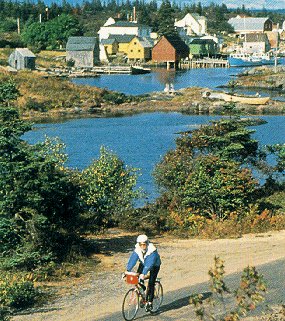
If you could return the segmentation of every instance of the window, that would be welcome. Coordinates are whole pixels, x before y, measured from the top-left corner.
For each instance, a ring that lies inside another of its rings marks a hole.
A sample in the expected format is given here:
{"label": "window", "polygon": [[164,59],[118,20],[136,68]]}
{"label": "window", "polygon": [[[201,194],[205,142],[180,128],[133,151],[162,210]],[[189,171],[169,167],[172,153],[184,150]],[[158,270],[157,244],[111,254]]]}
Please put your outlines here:
{"label": "window", "polygon": [[138,50],[138,52],[141,52],[141,50]]}

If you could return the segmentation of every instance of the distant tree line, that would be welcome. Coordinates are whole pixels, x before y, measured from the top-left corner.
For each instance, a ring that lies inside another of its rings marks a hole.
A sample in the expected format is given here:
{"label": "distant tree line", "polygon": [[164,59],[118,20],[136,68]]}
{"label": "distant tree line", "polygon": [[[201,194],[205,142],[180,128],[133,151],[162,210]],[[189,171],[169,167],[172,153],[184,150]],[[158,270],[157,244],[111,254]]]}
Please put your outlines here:
{"label": "distant tree line", "polygon": [[[122,19],[134,19],[134,6],[136,9],[136,18],[139,23],[149,25],[152,29],[160,34],[170,34],[175,33],[173,24],[175,19],[180,19],[188,12],[206,16],[208,20],[208,28],[210,33],[233,32],[232,28],[227,22],[229,18],[238,14],[246,14],[250,16],[268,16],[275,22],[282,22],[284,19],[284,15],[277,12],[271,12],[265,9],[261,11],[248,11],[243,4],[240,8],[229,10],[225,4],[216,4],[212,3],[207,6],[202,6],[200,2],[189,5],[183,5],[165,0],[159,5],[156,0],[148,2],[138,0],[134,1],[127,0],[118,3],[114,0],[106,1],[95,0],[89,1],[84,1],[80,4],[73,5],[64,0],[61,4],[53,3],[48,6],[40,0],[36,3],[32,3],[28,1],[20,2],[15,2],[4,0],[0,0],[0,32],[2,40],[0,46],[17,46],[21,40],[23,44],[30,45],[31,41],[36,41],[36,46],[42,47],[42,42],[46,43],[46,34],[52,34],[52,40],[47,45],[47,47],[56,48],[66,43],[67,37],[73,35],[96,36],[99,29],[110,16]],[[20,31],[25,33],[23,37],[17,36],[18,25],[17,20],[20,22]],[[32,33],[31,28],[36,30],[37,35],[41,36],[39,41]],[[66,33],[66,29],[71,29],[67,32]],[[64,29],[63,34],[60,32]]]}

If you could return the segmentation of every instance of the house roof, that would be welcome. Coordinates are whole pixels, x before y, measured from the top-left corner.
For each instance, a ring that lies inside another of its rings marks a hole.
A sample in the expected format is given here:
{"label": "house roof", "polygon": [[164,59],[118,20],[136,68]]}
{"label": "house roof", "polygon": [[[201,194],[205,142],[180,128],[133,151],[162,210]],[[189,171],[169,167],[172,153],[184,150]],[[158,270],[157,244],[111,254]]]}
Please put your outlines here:
{"label": "house roof", "polygon": [[107,26],[108,27],[132,27],[136,28],[141,27],[145,27],[150,28],[150,27],[145,25],[136,23],[137,22],[123,21],[116,21],[116,22]]}
{"label": "house roof", "polygon": [[268,38],[266,34],[260,33],[249,33],[251,34],[246,34],[245,38],[245,42],[267,42],[268,40]]}
{"label": "house roof", "polygon": [[97,44],[97,38],[95,37],[69,37],[66,46],[66,50],[69,51],[89,51],[94,50]]}
{"label": "house roof", "polygon": [[136,36],[134,35],[116,35],[113,34],[109,35],[108,39],[113,39],[117,41],[119,43],[128,43]]}
{"label": "house roof", "polygon": [[115,40],[117,39],[112,38],[110,39],[102,39],[101,42],[103,45],[110,45],[118,41]]}
{"label": "house roof", "polygon": [[189,48],[183,40],[178,36],[162,36],[165,37],[168,41],[174,48],[180,52],[189,51]]}
{"label": "house roof", "polygon": [[32,51],[31,51],[27,48],[16,48],[16,50],[19,54],[20,53],[21,56],[26,57],[31,57],[35,58],[36,57]]}
{"label": "house roof", "polygon": [[147,48],[151,48],[153,47],[153,43],[152,39],[143,38],[139,37],[137,37],[138,40],[142,46],[142,47]]}
{"label": "house roof", "polygon": [[263,30],[265,22],[269,19],[268,17],[264,18],[241,17],[236,17],[228,20],[228,23],[232,25],[234,27],[235,31],[249,30],[256,31]]}
{"label": "house roof", "polygon": [[190,46],[192,44],[216,44],[216,42],[212,39],[196,39],[198,38],[194,39],[190,42]]}

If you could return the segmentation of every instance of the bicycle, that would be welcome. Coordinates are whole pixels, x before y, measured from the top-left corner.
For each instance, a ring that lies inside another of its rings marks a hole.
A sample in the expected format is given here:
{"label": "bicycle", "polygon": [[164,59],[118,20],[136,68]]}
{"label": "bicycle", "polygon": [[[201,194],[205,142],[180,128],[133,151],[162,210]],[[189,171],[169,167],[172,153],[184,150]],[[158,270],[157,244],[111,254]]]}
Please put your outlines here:
{"label": "bicycle", "polygon": [[163,299],[163,288],[159,278],[156,279],[155,283],[154,294],[154,298],[152,304],[152,309],[150,310],[146,307],[147,288],[144,284],[139,282],[139,274],[134,272],[125,272],[123,276],[128,284],[134,285],[135,286],[128,290],[124,297],[122,307],[122,312],[123,316],[126,321],[132,321],[136,316],[139,308],[145,308],[146,312],[150,312],[151,314],[155,314],[159,309],[162,303]]}

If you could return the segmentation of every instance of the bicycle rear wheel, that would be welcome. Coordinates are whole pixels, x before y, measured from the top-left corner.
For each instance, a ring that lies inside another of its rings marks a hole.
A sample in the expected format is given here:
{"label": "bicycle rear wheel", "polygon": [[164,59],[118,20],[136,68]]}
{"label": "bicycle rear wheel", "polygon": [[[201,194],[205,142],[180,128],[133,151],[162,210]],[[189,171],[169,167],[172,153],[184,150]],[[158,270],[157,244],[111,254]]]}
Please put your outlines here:
{"label": "bicycle rear wheel", "polygon": [[123,301],[122,308],[122,312],[123,316],[126,321],[130,321],[134,319],[138,311],[139,307],[139,296],[136,290],[137,289],[130,289],[126,294]]}
{"label": "bicycle rear wheel", "polygon": [[163,288],[160,282],[161,281],[156,281],[155,284],[154,292],[153,307],[150,311],[152,313],[156,313],[159,309],[162,303],[163,299]]}

